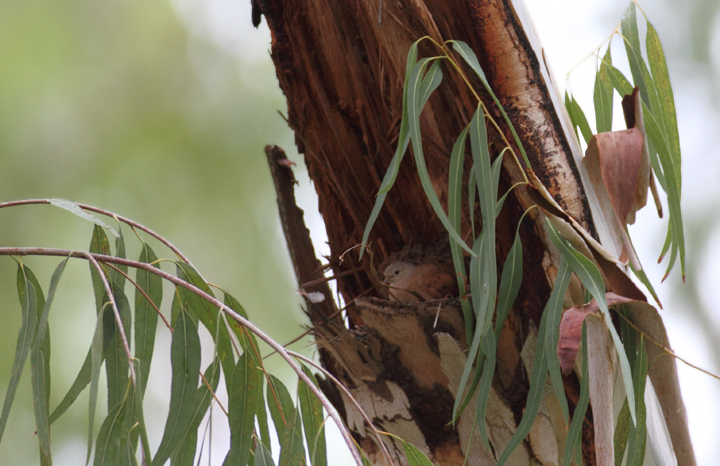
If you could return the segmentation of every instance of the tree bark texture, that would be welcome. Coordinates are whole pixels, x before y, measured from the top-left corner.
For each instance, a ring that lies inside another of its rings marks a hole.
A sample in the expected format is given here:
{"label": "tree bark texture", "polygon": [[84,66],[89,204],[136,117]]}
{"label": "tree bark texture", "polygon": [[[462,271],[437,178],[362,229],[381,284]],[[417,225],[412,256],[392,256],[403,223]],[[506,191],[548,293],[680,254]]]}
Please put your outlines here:
{"label": "tree bark texture", "polygon": [[[477,54],[489,82],[509,116],[527,152],[533,171],[562,209],[611,250],[619,243],[600,218],[593,221],[592,196],[587,196],[579,166],[581,155],[567,128],[549,81],[546,65],[523,28],[522,15],[508,0],[347,0],[254,0],[254,6],[264,15],[272,33],[272,55],[280,85],[288,100],[288,119],[318,194],[320,211],[324,218],[331,252],[329,263],[347,312],[346,320],[338,313],[313,252],[299,212],[281,207],[293,202],[288,175],[274,173],[285,229],[299,281],[304,290],[324,293],[326,301],[307,304],[324,366],[343,382],[376,425],[407,440],[425,452],[437,464],[478,464],[494,464],[523,416],[540,317],[557,274],[560,257],[547,235],[543,213],[533,208],[519,229],[523,244],[523,285],[498,341],[498,361],[486,417],[492,450],[488,451],[472,432],[474,409],[471,403],[455,427],[448,425],[468,346],[458,299],[404,306],[387,301],[387,290],[380,284],[383,267],[396,259],[415,263],[447,261],[447,236],[425,196],[411,159],[406,157],[370,236],[369,254],[358,260],[358,248],[380,184],[396,148],[402,112],[403,84],[408,50],[414,41],[427,35],[440,44],[449,39],[465,41]],[[443,64],[444,80],[422,113],[421,124],[426,162],[434,188],[444,206],[447,202],[448,162],[455,139],[472,117],[478,102],[457,73]],[[546,396],[530,435],[509,460],[511,465],[561,464],[566,431],[555,393]],[[513,190],[496,222],[498,275],[512,243],[521,214],[536,202],[524,187]],[[388,459],[347,396],[327,383],[323,386],[372,462],[383,465]],[[596,459],[595,413],[590,408],[583,425],[583,460],[586,465],[607,464]],[[516,163],[505,157],[500,193],[524,178]],[[579,396],[579,377],[574,373],[564,379],[571,415]],[[574,277],[565,301],[566,307],[584,303],[584,291]],[[406,465],[402,447],[388,436],[383,441],[392,460]],[[284,172],[280,149],[267,148],[273,172]],[[489,110],[497,111],[479,80],[470,80]],[[499,133],[488,131],[494,158],[503,146]],[[438,55],[428,41],[421,42],[419,56]],[[463,237],[470,229],[469,205],[463,205]],[[513,137],[497,112],[496,118],[509,141]],[[596,339],[609,339],[599,330]]]}

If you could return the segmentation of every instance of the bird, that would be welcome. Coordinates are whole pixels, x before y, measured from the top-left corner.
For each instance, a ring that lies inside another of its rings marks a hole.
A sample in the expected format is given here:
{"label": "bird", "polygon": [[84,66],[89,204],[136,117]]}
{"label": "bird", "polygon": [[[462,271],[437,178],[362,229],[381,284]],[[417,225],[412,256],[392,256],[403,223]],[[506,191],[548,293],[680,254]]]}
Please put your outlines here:
{"label": "bird", "polygon": [[384,272],[385,278],[384,283],[390,286],[390,299],[401,304],[412,304],[424,301],[442,299],[449,295],[457,295],[457,283],[451,267],[445,264],[428,263],[422,264],[414,264],[400,261],[389,264]]}

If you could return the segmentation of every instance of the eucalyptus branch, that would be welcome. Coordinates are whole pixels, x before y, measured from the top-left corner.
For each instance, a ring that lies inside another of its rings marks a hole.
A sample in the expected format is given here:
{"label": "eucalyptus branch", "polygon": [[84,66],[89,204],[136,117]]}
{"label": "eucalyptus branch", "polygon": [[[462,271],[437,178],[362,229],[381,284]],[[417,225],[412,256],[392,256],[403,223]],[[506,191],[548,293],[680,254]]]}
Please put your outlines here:
{"label": "eucalyptus branch", "polygon": [[[195,268],[195,267],[187,257],[176,247],[169,241],[150,229],[140,224],[125,217],[121,216],[109,211],[85,204],[75,203],[82,209],[98,213],[125,223],[134,229],[136,228],[144,232],[158,240],[172,251],[182,260]],[[46,204],[50,204],[50,199],[33,199],[31,200],[23,200],[0,203],[0,209],[2,208],[23,205]]]}
{"label": "eucalyptus branch", "polygon": [[[72,257],[85,259],[95,263],[97,268],[100,268],[98,262],[119,264],[142,269],[155,274],[176,285],[184,287],[222,310],[226,314],[245,327],[266,343],[280,355],[320,401],[336,423],[358,466],[363,466],[362,459],[357,450],[352,439],[347,431],[342,428],[343,424],[342,420],[337,412],[321,390],[315,385],[284,347],[275,341],[259,328],[227,306],[221,301],[199,288],[162,270],[147,263],[107,255],[53,248],[11,247],[0,247],[0,255],[12,255],[23,256],[28,255]],[[115,317],[119,317],[119,312]]]}
{"label": "eucalyptus branch", "polygon": [[[132,352],[131,353],[120,314],[115,301],[114,295],[107,279],[105,272],[96,259],[93,254],[82,251],[80,251],[81,256],[91,262],[98,273],[102,281],[114,314],[119,333],[128,362],[131,378],[134,388],[136,385],[136,376],[134,368]],[[72,251],[68,251],[70,256],[75,257]]]}

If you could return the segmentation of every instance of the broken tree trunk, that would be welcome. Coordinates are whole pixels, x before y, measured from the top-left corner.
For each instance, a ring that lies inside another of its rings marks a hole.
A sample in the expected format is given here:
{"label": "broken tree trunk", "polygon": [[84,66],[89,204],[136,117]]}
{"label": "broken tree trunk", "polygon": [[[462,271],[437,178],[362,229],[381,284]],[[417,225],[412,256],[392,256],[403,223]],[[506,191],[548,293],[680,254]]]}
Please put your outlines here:
{"label": "broken tree trunk", "polygon": [[[407,52],[414,41],[428,35],[438,43],[451,39],[464,41],[476,52],[490,84],[518,132],[535,174],[561,209],[617,256],[622,243],[586,183],[579,147],[564,118],[543,59],[524,30],[522,14],[510,1],[369,0],[254,0],[254,7],[264,15],[272,33],[272,55],[280,85],[288,100],[288,120],[317,191],[331,250],[329,264],[346,308],[346,319],[336,308],[308,236],[292,195],[292,176],[279,148],[266,149],[278,191],[283,224],[298,278],[306,293],[323,293],[323,302],[307,301],[323,365],[342,382],[377,426],[415,445],[437,464],[477,465],[494,464],[521,420],[526,400],[541,314],[558,272],[560,256],[548,237],[544,214],[533,208],[519,229],[523,244],[523,285],[498,341],[497,365],[486,416],[491,448],[490,452],[473,432],[474,407],[471,402],[455,427],[448,424],[467,352],[464,324],[457,298],[414,304],[393,303],[381,283],[384,266],[398,259],[417,264],[447,262],[447,235],[427,200],[411,161],[405,160],[370,237],[369,253],[359,260],[358,249],[379,187],[397,144]],[[444,83],[430,99],[421,117],[427,168],[441,202],[447,203],[448,160],[455,139],[474,113],[477,102],[458,74],[445,68]],[[613,391],[622,385],[613,357],[607,357],[604,379],[591,387],[596,393],[582,427],[582,456],[585,464],[612,464]],[[530,435],[508,460],[511,465],[561,464],[567,432],[555,393],[548,389]],[[370,436],[365,421],[348,397],[326,382],[324,389],[373,464],[406,463],[402,446],[387,436],[381,446]],[[521,214],[537,203],[537,195],[520,186],[507,199],[496,223],[498,269],[509,252]],[[524,177],[517,165],[506,157],[501,178],[501,193]],[[591,324],[588,333],[597,348],[613,352],[605,326]],[[571,415],[578,400],[579,379],[575,372],[563,378]],[[565,299],[565,307],[585,303],[583,289],[574,277]],[[626,297],[640,291],[622,280],[613,290]],[[478,81],[472,83],[489,109],[496,108]],[[469,206],[464,206],[462,235],[470,229]],[[418,48],[421,56],[436,55],[426,41]],[[624,274],[613,263],[603,273]],[[508,128],[500,125],[508,140],[513,141]]]}

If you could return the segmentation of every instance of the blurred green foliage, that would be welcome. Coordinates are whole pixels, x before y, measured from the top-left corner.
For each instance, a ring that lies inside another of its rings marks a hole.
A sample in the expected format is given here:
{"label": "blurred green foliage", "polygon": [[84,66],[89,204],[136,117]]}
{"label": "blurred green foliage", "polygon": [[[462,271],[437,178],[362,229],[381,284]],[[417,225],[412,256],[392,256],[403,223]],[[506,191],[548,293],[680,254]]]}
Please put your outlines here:
{"label": "blurred green foliage", "polygon": [[[28,198],[60,197],[97,206],[127,216],[157,231],[178,246],[210,281],[228,289],[241,301],[254,321],[282,342],[297,336],[303,318],[277,214],[274,192],[262,148],[269,143],[294,148],[289,130],[276,111],[286,109],[268,54],[270,33],[264,30],[265,48],[257,53],[235,54],[186,20],[178,6],[166,1],[144,2],[133,0],[121,2],[26,0],[0,1],[0,201]],[[73,379],[90,344],[94,315],[87,263],[70,263],[51,316],[53,385],[51,408],[55,406]],[[50,206],[27,206],[0,210],[0,245],[5,246],[36,246],[87,249],[93,225]],[[27,366],[0,450],[0,464],[30,464],[38,461]],[[0,257],[0,394],[4,395],[20,321],[13,260]],[[83,394],[69,413],[52,427],[55,459],[83,459],[88,397]],[[57,259],[24,258],[46,288]],[[155,355],[154,367],[168,365],[161,353]],[[153,244],[159,256],[172,257],[169,252]],[[128,249],[130,257],[137,258],[138,247]],[[126,239],[134,243],[132,232],[125,228]]]}

